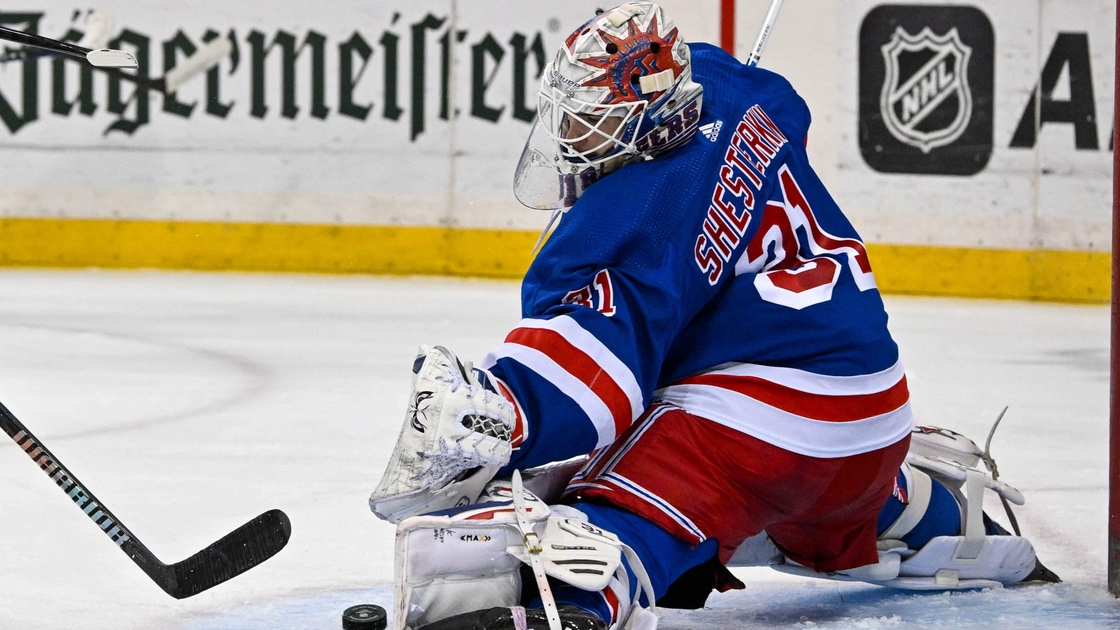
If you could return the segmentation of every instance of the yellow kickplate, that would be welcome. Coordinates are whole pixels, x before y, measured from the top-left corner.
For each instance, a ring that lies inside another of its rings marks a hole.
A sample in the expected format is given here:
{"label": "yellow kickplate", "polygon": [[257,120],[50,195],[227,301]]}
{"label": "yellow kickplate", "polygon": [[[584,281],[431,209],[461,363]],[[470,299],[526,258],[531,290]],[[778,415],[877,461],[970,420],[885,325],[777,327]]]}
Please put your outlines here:
{"label": "yellow kickplate", "polygon": [[[444,275],[520,279],[530,264],[536,231],[379,226],[10,218],[0,220],[0,265],[36,267],[82,267],[418,275]],[[879,288],[884,293],[1100,303],[1110,300],[1111,258],[1108,253],[1047,250],[1004,250],[924,246],[868,244],[868,250]]]}
{"label": "yellow kickplate", "polygon": [[0,264],[10,266],[91,267],[250,271],[447,275],[501,278],[520,278],[530,264],[535,232],[416,227],[93,220],[61,220],[12,218],[0,220]]}

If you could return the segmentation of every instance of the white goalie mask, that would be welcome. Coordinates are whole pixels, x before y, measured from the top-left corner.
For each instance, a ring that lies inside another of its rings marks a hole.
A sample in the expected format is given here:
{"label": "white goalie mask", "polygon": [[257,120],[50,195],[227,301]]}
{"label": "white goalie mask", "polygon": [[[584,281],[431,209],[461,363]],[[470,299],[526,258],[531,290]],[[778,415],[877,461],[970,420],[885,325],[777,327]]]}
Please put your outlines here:
{"label": "white goalie mask", "polygon": [[538,114],[517,168],[514,185],[515,195],[522,204],[534,209],[563,210],[573,205],[585,189],[604,175],[629,163],[652,158],[687,142],[696,133],[702,101],[702,86],[692,81],[690,54],[677,29],[656,3],[632,2],[601,13],[572,33],[542,73]]}

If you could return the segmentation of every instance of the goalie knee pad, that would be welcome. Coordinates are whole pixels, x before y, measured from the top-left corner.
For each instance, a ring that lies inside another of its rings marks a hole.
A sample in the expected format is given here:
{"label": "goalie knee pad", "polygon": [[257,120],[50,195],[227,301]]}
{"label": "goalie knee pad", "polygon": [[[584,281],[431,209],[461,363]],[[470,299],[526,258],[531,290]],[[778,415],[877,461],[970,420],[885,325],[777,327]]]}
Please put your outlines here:
{"label": "goalie knee pad", "polygon": [[515,413],[511,404],[499,395],[483,387],[473,370],[462,365],[453,353],[442,347],[421,346],[414,370],[413,390],[398,441],[379,484],[370,497],[370,508],[381,518],[394,523],[408,516],[475,502],[485,486],[499,469],[509,461],[512,450],[510,438]]}
{"label": "goalie knee pad", "polygon": [[[394,615],[394,630],[426,627],[453,628],[457,625],[432,625],[442,621],[465,624],[466,629],[485,618],[504,619],[518,614],[517,609],[522,603],[522,567],[528,565],[535,573],[545,608],[531,615],[554,616],[559,623],[571,616],[556,607],[545,576],[587,591],[629,591],[628,576],[621,560],[625,556],[641,582],[645,574],[640,563],[614,535],[588,523],[582,512],[566,506],[549,506],[510,482],[493,482],[483,495],[489,502],[406,518],[398,524],[395,554],[396,609]],[[606,619],[603,628],[655,628],[657,619],[639,613],[627,593],[623,614],[613,623]],[[578,627],[561,622],[561,628]],[[550,627],[529,624],[525,627]],[[634,625],[640,619],[645,625]]]}
{"label": "goalie knee pad", "polygon": [[[996,587],[1025,581],[1039,566],[1032,544],[1023,537],[1011,535],[992,524],[983,512],[983,495],[987,489],[994,491],[1003,501],[1023,505],[1026,501],[1020,492],[979,467],[982,462],[994,469],[984,453],[973,441],[958,433],[937,427],[916,427],[914,431],[904,470],[910,490],[909,503],[899,518],[880,538],[880,548],[892,548],[900,555],[899,577],[882,583],[888,586],[917,590]],[[891,543],[906,540],[908,535],[924,522],[946,517],[959,519],[959,535],[937,535],[915,549]],[[943,499],[945,490],[951,493],[955,500],[952,504]],[[944,510],[949,514],[932,514],[931,510]]]}
{"label": "goalie knee pad", "polygon": [[933,481],[928,474],[903,462],[900,468],[892,496],[883,507],[879,516],[879,536],[884,539],[899,540],[912,549],[920,548],[936,536],[957,536],[962,532],[961,510],[959,501],[942,483]]}

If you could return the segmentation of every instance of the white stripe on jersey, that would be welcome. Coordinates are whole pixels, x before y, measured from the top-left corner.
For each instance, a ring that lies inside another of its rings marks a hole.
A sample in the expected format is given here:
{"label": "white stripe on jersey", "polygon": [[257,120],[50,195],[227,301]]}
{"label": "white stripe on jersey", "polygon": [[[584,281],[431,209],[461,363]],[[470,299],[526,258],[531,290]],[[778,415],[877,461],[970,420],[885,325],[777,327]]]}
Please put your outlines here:
{"label": "white stripe on jersey", "polygon": [[569,316],[563,315],[549,320],[524,319],[519,322],[518,327],[526,328],[550,329],[559,333],[571,344],[591,357],[628,397],[632,411],[631,422],[639,417],[644,411],[642,392],[632,370],[595,336],[580,326],[578,322]]}
{"label": "white stripe on jersey", "polygon": [[812,457],[833,458],[855,455],[887,447],[908,436],[913,426],[913,418],[909,402],[890,412],[858,420],[838,422],[814,420],[781,410],[734,391],[709,385],[673,385],[656,392],[658,399],[678,406],[691,413],[749,435],[789,451]]}
{"label": "white stripe on jersey", "polygon": [[522,364],[553,384],[576,403],[589,417],[598,435],[596,449],[607,445],[616,440],[619,423],[630,423],[644,412],[642,391],[632,371],[606,345],[568,316],[560,316],[549,320],[523,319],[515,329],[529,329],[548,330],[559,335],[574,348],[588,356],[606,377],[610,379],[626,397],[630,410],[630,417],[616,420],[605,401],[585,383],[565,369],[562,364],[568,357],[551,357],[541,350],[516,343],[503,343],[488,354],[482,362],[483,369],[490,369],[502,358],[510,358]]}
{"label": "white stripe on jersey", "polygon": [[673,520],[680,526],[694,535],[702,542],[708,537],[689,519],[663,499],[638,484],[619,474],[612,472],[600,477],[605,480],[613,482],[623,489],[640,498],[656,508]]}
{"label": "white stripe on jersey", "polygon": [[503,343],[488,354],[485,360],[486,369],[491,368],[499,358],[509,358],[520,363],[554,385],[563,393],[574,401],[588,417],[594,426],[598,437],[596,448],[602,448],[615,440],[615,427],[613,415],[601,399],[580,380],[565,370],[552,359],[542,352],[519,344]]}
{"label": "white stripe on jersey", "polygon": [[[889,389],[898,383],[905,374],[902,364],[900,360],[888,369],[872,374],[852,376],[833,376],[816,374],[798,369],[742,363],[720,366],[714,369],[695,376],[706,376],[721,375],[759,378],[792,389],[811,394],[835,396],[846,396],[875,394]],[[655,398],[661,393],[655,391]]]}

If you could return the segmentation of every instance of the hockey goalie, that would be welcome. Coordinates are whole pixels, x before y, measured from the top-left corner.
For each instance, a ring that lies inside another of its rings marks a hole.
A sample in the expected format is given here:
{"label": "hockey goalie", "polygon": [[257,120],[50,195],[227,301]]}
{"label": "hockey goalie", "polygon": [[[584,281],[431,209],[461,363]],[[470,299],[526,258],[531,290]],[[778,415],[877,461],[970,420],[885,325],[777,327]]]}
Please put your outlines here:
{"label": "hockey goalie", "polygon": [[794,573],[918,590],[993,587],[1058,578],[1039,563],[1029,541],[1004,529],[982,511],[986,491],[1019,505],[1024,497],[990,470],[990,459],[970,440],[949,430],[914,426],[905,375],[863,242],[808,163],[805,147],[810,118],[806,105],[784,78],[742,63],[713,46],[687,43],[658,5],[634,1],[597,14],[570,35],[542,74],[538,114],[515,177],[515,194],[527,207],[550,209],[561,219],[523,279],[521,323],[475,367],[444,347],[423,345],[413,367],[414,386],[397,445],[369,504],[378,516],[397,524],[395,629],[447,630],[656,628],[656,606],[700,607],[713,589],[742,588],[727,563],[751,562]]}

